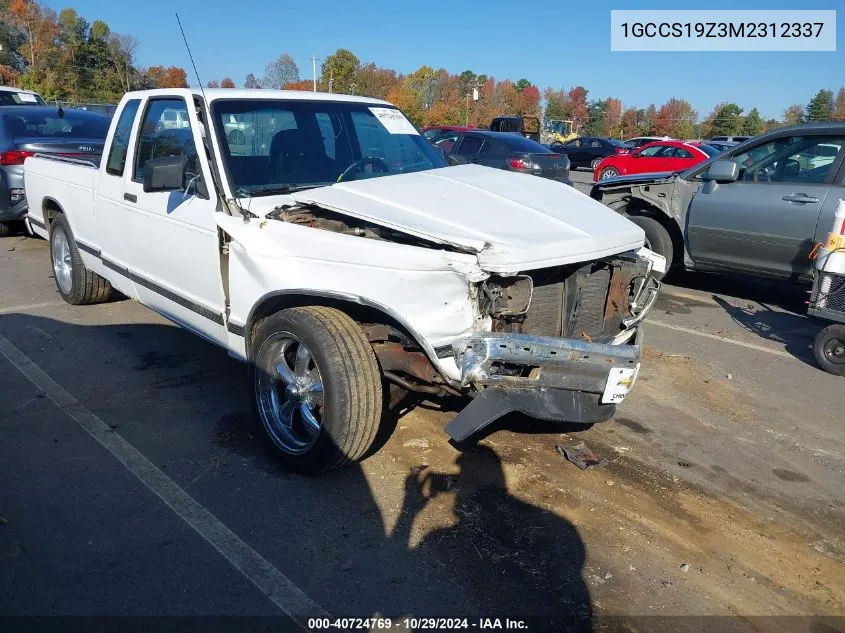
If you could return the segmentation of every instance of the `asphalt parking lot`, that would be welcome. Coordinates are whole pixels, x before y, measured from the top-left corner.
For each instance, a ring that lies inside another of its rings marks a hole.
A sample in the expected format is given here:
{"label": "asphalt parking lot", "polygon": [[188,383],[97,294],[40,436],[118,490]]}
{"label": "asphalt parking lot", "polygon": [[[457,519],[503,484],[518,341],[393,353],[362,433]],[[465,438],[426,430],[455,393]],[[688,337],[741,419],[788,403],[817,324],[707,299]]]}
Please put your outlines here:
{"label": "asphalt parking lot", "polygon": [[[819,326],[803,316],[805,289],[731,278],[687,275],[666,289],[649,319],[641,378],[614,420],[587,430],[563,428],[510,415],[476,446],[459,453],[441,430],[461,403],[420,401],[402,411],[384,448],[362,464],[324,476],[307,478],[287,473],[267,457],[249,409],[245,366],[130,300],[78,308],[63,304],[54,287],[45,242],[20,236],[0,240],[0,587],[0,615],[194,615],[473,616],[562,615],[572,630],[592,630],[608,616],[723,616],[713,630],[838,630],[842,620],[817,621],[818,617],[845,616],[845,449],[843,380],[823,373],[813,363],[809,345]],[[555,445],[579,438],[610,462],[606,468],[581,471],[557,454]],[[816,616],[783,620],[771,616]]]}

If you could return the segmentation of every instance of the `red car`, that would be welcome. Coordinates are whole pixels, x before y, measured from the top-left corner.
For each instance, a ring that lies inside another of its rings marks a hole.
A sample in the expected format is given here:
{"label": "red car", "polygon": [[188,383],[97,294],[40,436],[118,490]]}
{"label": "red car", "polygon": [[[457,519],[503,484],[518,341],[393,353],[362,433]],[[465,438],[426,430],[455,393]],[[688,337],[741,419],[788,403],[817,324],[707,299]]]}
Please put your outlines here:
{"label": "red car", "polygon": [[593,176],[595,182],[620,175],[659,172],[675,172],[682,171],[719,154],[719,151],[701,142],[689,141],[662,140],[646,144],[629,153],[611,155],[602,160],[595,169]]}

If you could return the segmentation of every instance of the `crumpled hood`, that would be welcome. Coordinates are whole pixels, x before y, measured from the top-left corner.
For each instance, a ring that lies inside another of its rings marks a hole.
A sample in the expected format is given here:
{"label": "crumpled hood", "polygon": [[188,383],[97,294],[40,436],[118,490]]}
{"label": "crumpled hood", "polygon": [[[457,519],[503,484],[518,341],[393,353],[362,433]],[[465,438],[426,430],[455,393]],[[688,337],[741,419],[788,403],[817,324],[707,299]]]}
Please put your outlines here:
{"label": "crumpled hood", "polygon": [[432,241],[476,253],[481,267],[488,272],[512,272],[585,261],[640,248],[644,242],[644,232],[624,217],[571,187],[548,179],[475,165],[464,165],[419,172],[342,183],[292,194],[298,203],[315,205]]}

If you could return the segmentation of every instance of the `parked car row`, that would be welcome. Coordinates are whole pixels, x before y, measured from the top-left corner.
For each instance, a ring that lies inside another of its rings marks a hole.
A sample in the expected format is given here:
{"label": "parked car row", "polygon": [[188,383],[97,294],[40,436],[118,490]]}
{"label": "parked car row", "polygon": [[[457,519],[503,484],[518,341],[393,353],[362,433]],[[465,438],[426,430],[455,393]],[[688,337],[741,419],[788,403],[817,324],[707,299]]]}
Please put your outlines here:
{"label": "parked car row", "polygon": [[466,129],[462,131],[443,131],[433,139],[434,146],[442,150],[453,165],[470,163],[549,178],[572,186],[570,171],[570,162],[566,156],[552,151],[540,144],[519,134],[500,132]]}
{"label": "parked car row", "polygon": [[667,140],[648,143],[634,150],[609,156],[598,163],[594,168],[594,180],[598,181],[623,175],[656,172],[677,172],[687,169],[707,160],[721,152],[704,143]]}
{"label": "parked car row", "polygon": [[845,122],[826,122],[783,127],[750,139],[683,171],[623,176],[601,180],[592,187],[591,196],[623,214],[644,229],[649,247],[665,256],[673,267],[694,270],[742,272],[794,280],[808,280],[813,267],[809,255],[816,243],[825,241],[839,200],[845,197]]}

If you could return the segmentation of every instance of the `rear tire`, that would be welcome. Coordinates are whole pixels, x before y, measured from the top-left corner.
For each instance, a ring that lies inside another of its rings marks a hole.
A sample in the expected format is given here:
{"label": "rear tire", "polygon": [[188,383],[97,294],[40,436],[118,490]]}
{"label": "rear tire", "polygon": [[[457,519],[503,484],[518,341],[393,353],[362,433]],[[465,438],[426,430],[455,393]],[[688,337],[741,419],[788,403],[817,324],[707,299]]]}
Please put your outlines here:
{"label": "rear tire", "polygon": [[661,255],[666,259],[667,271],[672,268],[674,261],[674,245],[671,236],[668,231],[660,222],[653,218],[646,216],[628,215],[628,219],[639,226],[645,232],[646,242],[645,246],[651,250]]}
{"label": "rear tire", "polygon": [[50,226],[50,252],[54,275],[59,293],[66,302],[73,305],[95,304],[107,301],[112,297],[113,289],[110,283],[99,275],[87,269],[83,263],[67,220],[64,215],[59,215]]}
{"label": "rear tire", "polygon": [[331,308],[310,306],[283,310],[264,319],[256,327],[251,346],[250,378],[256,417],[262,423],[272,454],[288,469],[302,473],[309,473],[332,470],[363,458],[374,442],[381,422],[383,397],[381,378],[375,354],[363,331],[347,314]]}
{"label": "rear tire", "polygon": [[813,349],[814,355],[819,366],[827,372],[839,376],[845,376],[845,324],[832,324],[822,330],[817,336],[814,342]]}
{"label": "rear tire", "polygon": [[590,166],[592,170],[596,169],[603,159],[603,157],[596,157],[591,161]]}

